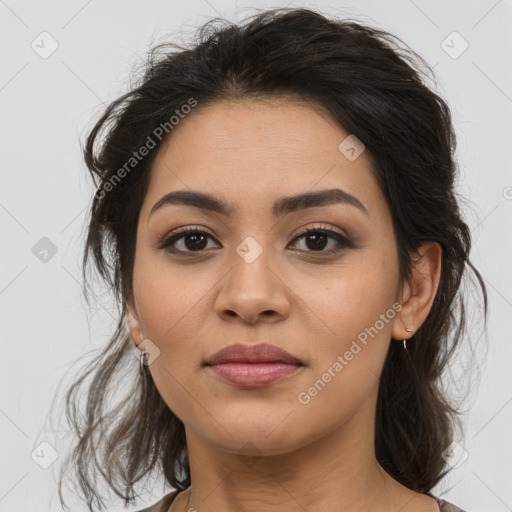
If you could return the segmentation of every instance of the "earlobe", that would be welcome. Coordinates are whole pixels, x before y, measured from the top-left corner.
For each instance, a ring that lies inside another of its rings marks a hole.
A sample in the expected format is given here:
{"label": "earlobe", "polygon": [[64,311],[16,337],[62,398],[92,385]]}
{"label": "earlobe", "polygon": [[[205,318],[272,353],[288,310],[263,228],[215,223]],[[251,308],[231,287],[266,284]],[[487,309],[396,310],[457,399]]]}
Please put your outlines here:
{"label": "earlobe", "polygon": [[392,335],[393,339],[406,339],[412,336],[411,332],[416,332],[427,317],[429,313],[437,292],[441,275],[442,248],[439,243],[430,241],[422,244],[418,249],[419,256],[413,260],[412,275],[410,282],[404,284],[402,308],[398,317],[393,326]]}
{"label": "earlobe", "polygon": [[127,310],[126,317],[127,319],[131,337],[134,343],[138,346],[142,342],[144,338],[140,322],[136,313],[133,307],[129,304],[127,304]]}

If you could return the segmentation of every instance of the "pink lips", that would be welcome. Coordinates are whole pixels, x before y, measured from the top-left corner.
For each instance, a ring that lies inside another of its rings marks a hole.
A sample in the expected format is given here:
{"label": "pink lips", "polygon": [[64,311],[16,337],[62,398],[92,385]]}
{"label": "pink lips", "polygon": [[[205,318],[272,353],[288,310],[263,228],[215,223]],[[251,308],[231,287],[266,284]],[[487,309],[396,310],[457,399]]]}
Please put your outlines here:
{"label": "pink lips", "polygon": [[251,345],[235,344],[223,348],[206,361],[205,367],[223,380],[235,385],[245,387],[261,387],[297,372],[304,365],[301,360],[282,349],[273,345],[265,344]]}

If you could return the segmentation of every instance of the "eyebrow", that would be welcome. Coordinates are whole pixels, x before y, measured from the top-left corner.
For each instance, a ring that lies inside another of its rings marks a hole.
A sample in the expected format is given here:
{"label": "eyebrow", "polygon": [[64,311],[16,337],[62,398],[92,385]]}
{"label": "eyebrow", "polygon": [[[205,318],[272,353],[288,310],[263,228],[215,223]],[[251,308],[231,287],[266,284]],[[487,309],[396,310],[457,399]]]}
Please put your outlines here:
{"label": "eyebrow", "polygon": [[[279,199],[273,204],[272,213],[274,217],[280,217],[296,211],[308,208],[319,207],[334,204],[345,204],[350,205],[358,209],[369,217],[369,213],[361,201],[351,194],[340,189],[335,189],[329,189],[283,197]],[[164,206],[177,204],[194,207],[228,216],[233,212],[233,208],[221,199],[207,193],[197,191],[185,190],[171,191],[165,195],[155,203],[151,210],[149,216]]]}

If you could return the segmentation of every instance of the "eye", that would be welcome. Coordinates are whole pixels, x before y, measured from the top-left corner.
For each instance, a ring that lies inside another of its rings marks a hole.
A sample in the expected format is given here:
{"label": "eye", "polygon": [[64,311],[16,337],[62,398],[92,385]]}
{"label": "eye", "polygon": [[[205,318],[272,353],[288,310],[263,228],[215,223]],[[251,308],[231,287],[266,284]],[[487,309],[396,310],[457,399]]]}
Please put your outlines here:
{"label": "eye", "polygon": [[[336,254],[347,248],[353,248],[355,247],[354,243],[343,235],[324,226],[321,226],[303,231],[299,236],[295,238],[293,242],[299,241],[303,241],[311,250],[298,249],[305,252],[318,252],[331,255]],[[327,250],[324,250],[329,243],[329,239],[334,242],[332,247]]]}
{"label": "eye", "polygon": [[[306,249],[297,249],[302,252],[315,252],[330,255],[336,254],[347,248],[355,248],[355,244],[339,232],[334,231],[323,224],[323,226],[308,229],[301,232],[291,243],[292,245],[298,241],[302,241],[306,244]],[[208,247],[208,239],[214,240],[213,236],[195,226],[196,227],[185,227],[176,232],[170,233],[159,240],[156,246],[159,249],[163,249],[172,254],[180,255],[196,253],[199,254],[212,247]],[[333,246],[325,250],[330,241]]]}
{"label": "eye", "polygon": [[157,247],[159,249],[164,249],[173,254],[193,253],[195,252],[199,253],[207,249],[207,238],[213,239],[211,235],[204,231],[199,230],[197,227],[188,227],[165,236],[158,242]]}

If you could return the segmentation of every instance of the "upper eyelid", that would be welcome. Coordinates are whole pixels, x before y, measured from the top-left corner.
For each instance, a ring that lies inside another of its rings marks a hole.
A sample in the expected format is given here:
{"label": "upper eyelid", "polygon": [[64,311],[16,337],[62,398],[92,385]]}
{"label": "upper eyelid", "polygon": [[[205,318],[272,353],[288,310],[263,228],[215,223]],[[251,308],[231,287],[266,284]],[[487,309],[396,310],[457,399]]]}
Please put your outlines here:
{"label": "upper eyelid", "polygon": [[[292,235],[293,239],[306,234],[310,231],[322,230],[326,231],[330,231],[347,239],[348,237],[345,232],[339,228],[324,222],[320,222],[321,225],[317,226],[304,226],[300,228]],[[170,239],[174,237],[178,237],[181,235],[185,236],[188,234],[195,232],[201,232],[215,239],[217,238],[207,227],[196,225],[182,227],[170,232],[162,237],[160,239]]]}
{"label": "upper eyelid", "polygon": [[342,237],[349,238],[344,231],[337,227],[327,223],[321,222],[322,226],[311,226],[307,225],[304,227],[299,228],[299,230],[294,234],[294,238],[301,236],[311,231],[330,231]]}

